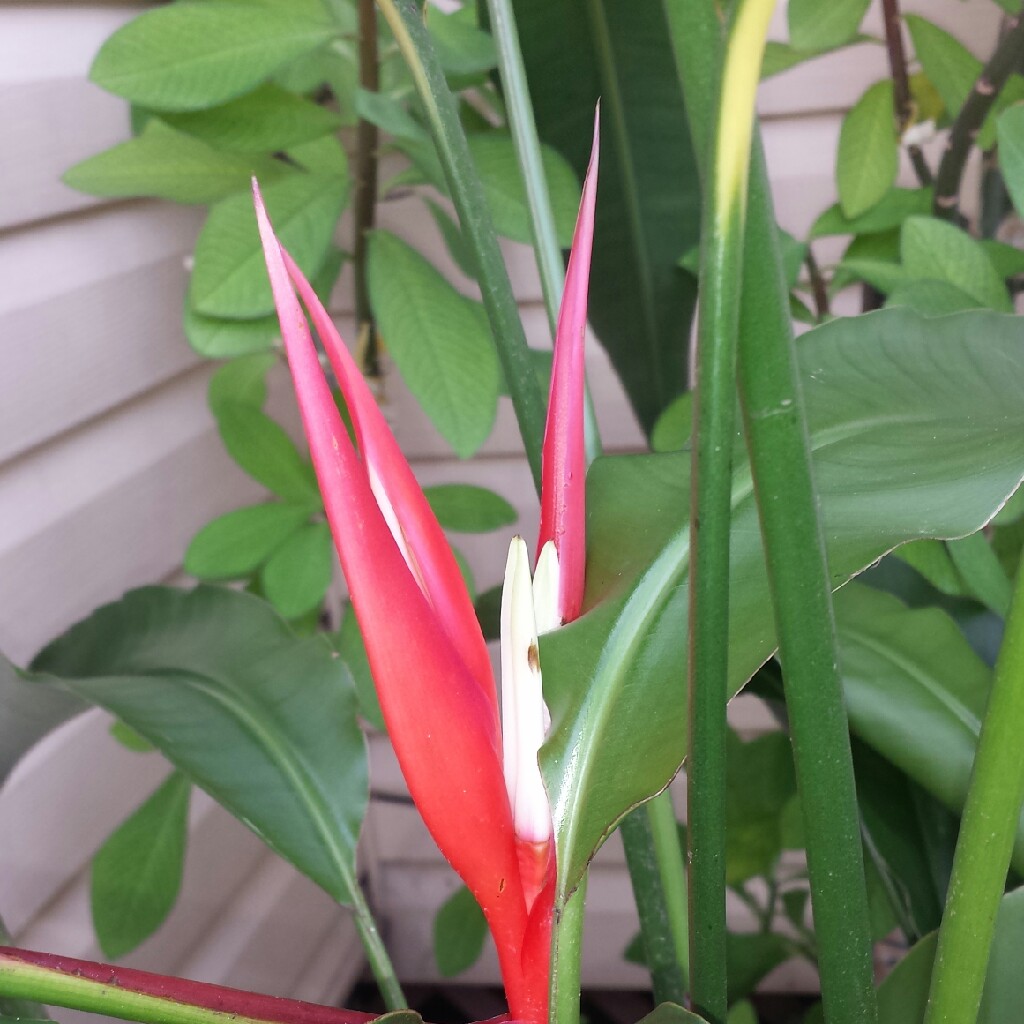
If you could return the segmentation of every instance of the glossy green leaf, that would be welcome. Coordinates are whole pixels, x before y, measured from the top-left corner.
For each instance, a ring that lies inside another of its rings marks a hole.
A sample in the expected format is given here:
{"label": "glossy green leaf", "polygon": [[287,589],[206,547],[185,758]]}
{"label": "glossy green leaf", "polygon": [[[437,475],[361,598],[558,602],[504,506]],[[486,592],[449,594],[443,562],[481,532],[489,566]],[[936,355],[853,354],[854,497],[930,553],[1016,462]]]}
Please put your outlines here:
{"label": "glossy green leaf", "polygon": [[856,34],[871,0],[790,0],[787,9],[790,42],[795,48],[805,50],[822,50],[839,46],[851,40]]}
{"label": "glossy green leaf", "polygon": [[836,171],[840,204],[844,216],[849,219],[859,217],[879,202],[891,190],[898,168],[898,149],[893,120],[893,87],[889,79],[871,85],[844,119],[840,135]]}
{"label": "glossy green leaf", "polygon": [[602,97],[602,154],[589,304],[590,321],[622,381],[644,431],[650,433],[659,413],[686,387],[688,342],[697,281],[677,268],[678,259],[698,242],[701,208],[697,173],[663,5],[656,3],[631,4],[599,0],[513,0],[531,97],[541,139],[561,151],[582,179],[590,151],[595,103]]}
{"label": "glossy green leaf", "polygon": [[904,19],[910,34],[916,56],[929,80],[938,92],[950,117],[954,117],[959,112],[982,68],[981,62],[955,37],[919,15],[906,15]]}
{"label": "glossy green leaf", "polygon": [[[1024,976],[1019,968],[1024,958],[1024,889],[1016,889],[1003,897],[1000,904],[991,955],[981,1004],[976,1024],[1006,1024],[1017,1019],[1024,1001]],[[936,943],[936,934],[932,933],[917,943],[879,987],[879,1024],[919,1024],[923,1021],[930,983]]]}
{"label": "glossy green leaf", "polygon": [[94,613],[44,650],[32,664],[34,681],[57,683],[60,688],[108,709],[153,743],[176,766],[258,834],[276,851],[338,900],[348,903],[356,886],[354,848],[367,801],[367,771],[364,741],[355,719],[355,696],[349,674],[322,636],[299,639],[264,600],[231,590],[202,586],[190,592],[158,587],[138,590]]}
{"label": "glossy green leaf", "polygon": [[[525,243],[531,242],[532,236],[525,188],[511,136],[495,134],[469,136],[469,147],[482,182],[498,234]],[[574,170],[559,153],[546,145],[542,150],[542,159],[559,243],[567,249],[571,244],[580,198],[580,189]]]}
{"label": "glossy green leaf", "polygon": [[243,470],[279,497],[312,508],[319,507],[320,498],[315,476],[310,462],[301,455],[292,440],[279,424],[257,408],[238,404],[229,404],[217,411],[217,423],[223,443],[228,452]]}
{"label": "glossy green leaf", "polygon": [[673,401],[659,416],[651,433],[650,441],[652,450],[658,452],[678,451],[683,449],[689,440],[692,432],[693,392],[685,392]]}
{"label": "glossy green leaf", "polygon": [[903,545],[894,551],[892,556],[906,563],[942,593],[953,596],[963,596],[966,592],[965,585],[950,556],[946,546],[943,542],[935,540],[920,540]]}
{"label": "glossy green leaf", "polygon": [[247,189],[253,174],[269,183],[287,171],[285,165],[266,156],[258,155],[247,156],[225,151],[166,125],[159,119],[151,118],[140,135],[76,164],[65,173],[62,179],[71,188],[96,196],[123,197],[150,196],[187,204],[207,204]]}
{"label": "glossy green leaf", "polygon": [[933,194],[931,189],[917,189],[891,188],[872,207],[854,218],[846,216],[839,204],[831,206],[818,216],[810,231],[810,238],[846,234],[860,235],[881,232],[900,226],[907,217],[917,214],[923,215],[930,212]]}
{"label": "glossy green leaf", "polygon": [[130,21],[106,40],[92,65],[90,77],[98,85],[137,104],[167,110],[191,110],[214,106],[245,93],[281,66],[333,38],[337,31],[324,10],[307,5],[283,10],[257,3],[209,2],[179,3],[149,11]]}
{"label": "glossy green leaf", "polygon": [[369,665],[365,646],[353,608],[350,602],[345,605],[340,628],[334,639],[335,647],[345,663],[353,679],[359,703],[360,712],[372,726],[383,732],[387,732]]}
{"label": "glossy green leaf", "polygon": [[465,484],[443,484],[425,488],[424,492],[437,519],[444,528],[458,532],[478,533],[491,531],[510,526],[516,522],[518,515],[514,507],[500,495],[486,488]]}
{"label": "glossy green leaf", "polygon": [[[190,304],[195,311],[208,316],[249,318],[269,315],[274,309],[250,195],[246,192],[226,199],[212,208],[196,244],[195,263],[190,285]],[[278,236],[307,276],[313,276],[321,267],[328,253],[337,220],[346,201],[348,190],[347,177],[295,174],[262,190],[264,198]]]}
{"label": "glossy green leaf", "polygon": [[320,606],[332,579],[334,570],[334,550],[330,529],[324,521],[302,526],[288,537],[271,556],[263,567],[261,575],[264,595],[286,619],[294,619]]}
{"label": "glossy green leaf", "polygon": [[444,977],[454,977],[471,967],[481,955],[487,935],[487,924],[483,914],[471,892],[464,886],[460,886],[440,907],[434,919],[433,936],[434,954],[439,973]]}
{"label": "glossy green leaf", "polygon": [[341,119],[334,111],[304,98],[278,85],[268,83],[243,96],[222,105],[201,111],[163,114],[162,119],[175,128],[219,148],[240,153],[264,153],[284,150],[296,144],[316,139],[340,127]]}
{"label": "glossy green leaf", "polygon": [[37,741],[75,715],[87,709],[87,705],[75,696],[63,692],[38,688],[25,683],[14,665],[0,653],[0,786],[4,782],[15,764]]}
{"label": "glossy green leaf", "polygon": [[174,772],[142,805],[109,836],[92,860],[90,893],[93,924],[101,950],[106,958],[116,960],[133,950],[159,928],[175,905],[181,885],[188,828],[188,814],[191,781],[179,772]]}
{"label": "glossy green leaf", "polygon": [[1024,210],[1024,106],[1016,106],[1003,113],[998,122],[999,158],[1006,186],[1018,212]]}
{"label": "glossy green leaf", "polygon": [[976,300],[980,305],[1003,312],[1012,312],[1012,305],[1003,282],[988,257],[975,240],[957,226],[933,218],[916,216],[906,219],[901,234],[901,255],[904,268],[913,278],[945,280]]}
{"label": "glossy green leaf", "polygon": [[281,503],[270,503],[251,506],[232,511],[206,524],[191,541],[185,555],[184,566],[186,572],[202,580],[221,580],[240,579],[252,573],[271,557],[309,518],[309,508]]}
{"label": "glossy green leaf", "polygon": [[370,296],[381,334],[406,383],[431,420],[460,457],[467,457],[477,450],[491,431],[497,407],[499,369],[482,306],[458,293],[420,254],[391,234],[379,230],[371,235],[368,263]]}
{"label": "glossy green leaf", "polygon": [[[833,321],[803,336],[798,349],[830,565],[836,587],[896,545],[913,538],[961,536],[975,531],[993,515],[1024,475],[1024,407],[1018,398],[1024,385],[1018,321],[983,312],[926,320],[906,310],[887,310],[859,318]],[[540,640],[552,729],[541,759],[553,806],[560,869],[558,901],[563,900],[614,823],[630,808],[661,789],[676,771],[685,753],[686,707],[677,697],[687,655],[679,640],[688,602],[688,453],[598,460],[588,478],[588,571],[584,618]],[[749,469],[738,457],[734,482],[729,660],[732,691],[738,690],[774,650],[774,627]],[[638,510],[648,510],[638,529]]]}
{"label": "glossy green leaf", "polygon": [[997,615],[1005,618],[1009,611],[1013,589],[1011,583],[1012,574],[1008,576],[985,536],[980,532],[967,537],[947,542],[947,550],[968,592]]}
{"label": "glossy green leaf", "polygon": [[885,306],[890,307],[899,306],[909,308],[925,316],[941,316],[972,309],[985,308],[985,304],[955,285],[946,280],[919,278],[899,280],[889,288]]}

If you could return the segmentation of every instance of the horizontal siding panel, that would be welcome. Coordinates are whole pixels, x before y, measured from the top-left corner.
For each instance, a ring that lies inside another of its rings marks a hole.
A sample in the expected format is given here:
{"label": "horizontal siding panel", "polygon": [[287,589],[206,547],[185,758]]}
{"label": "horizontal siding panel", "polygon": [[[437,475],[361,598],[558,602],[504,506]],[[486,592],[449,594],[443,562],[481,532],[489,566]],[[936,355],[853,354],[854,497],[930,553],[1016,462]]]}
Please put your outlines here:
{"label": "horizontal siding panel", "polygon": [[129,137],[128,104],[86,81],[89,67],[103,40],[142,9],[141,5],[28,4],[0,9],[0,121],[4,126],[5,159],[0,165],[0,229],[67,213],[96,204],[97,200],[62,185],[59,177],[73,164]]}
{"label": "horizontal siding panel", "polygon": [[152,202],[102,209],[66,223],[56,223],[0,237],[0,277],[8,283],[0,300],[0,353],[8,370],[0,380],[0,462],[61,433],[177,375],[199,361],[185,341],[180,321],[186,282],[185,258],[191,251],[199,223],[198,213]]}

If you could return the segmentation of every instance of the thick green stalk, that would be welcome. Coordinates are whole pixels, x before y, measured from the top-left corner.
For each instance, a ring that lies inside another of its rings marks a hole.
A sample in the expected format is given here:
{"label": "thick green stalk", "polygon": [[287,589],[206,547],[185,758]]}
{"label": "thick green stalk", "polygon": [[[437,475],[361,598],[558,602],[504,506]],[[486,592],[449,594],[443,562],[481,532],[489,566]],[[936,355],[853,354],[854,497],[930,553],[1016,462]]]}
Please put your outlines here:
{"label": "thick green stalk", "polygon": [[725,834],[727,705],[728,695],[729,552],[736,395],[736,357],[750,143],[760,58],[774,0],[743,0],[737,11],[726,53],[704,205],[698,334],[698,369],[695,393],[695,438],[691,478],[694,482],[690,533],[693,553],[690,584],[689,733],[687,768],[687,813],[690,862],[690,921],[693,1004],[715,1024],[723,1023],[727,1015]]}
{"label": "thick green stalk", "polygon": [[525,450],[538,491],[541,478],[541,454],[545,416],[544,403],[519,316],[518,309],[498,243],[491,214],[461,125],[457,105],[445,79],[432,42],[422,21],[423,15],[413,0],[377,0],[379,7],[412,74],[463,231],[476,259],[482,297],[514,408]]}
{"label": "thick green stalk", "polygon": [[372,1015],[243,991],[114,966],[0,946],[0,998],[24,999],[151,1024],[251,1024],[274,1021],[284,1024],[366,1024]]}
{"label": "thick green stalk", "polygon": [[[651,978],[655,1003],[670,1002],[684,1005],[688,988],[688,975],[676,944],[676,923],[671,915],[665,880],[656,855],[653,824],[650,813],[651,801],[629,813],[619,825],[639,919],[645,959]],[[686,904],[684,891],[681,919],[684,950],[687,937]],[[676,827],[675,844],[685,891],[685,871]]]}
{"label": "thick green stalk", "polygon": [[560,912],[556,911],[552,928],[552,941],[549,1018],[551,1024],[580,1024],[581,964],[587,879],[586,873]]}
{"label": "thick green stalk", "polygon": [[1000,900],[1003,894],[1024,793],[1024,633],[1024,560],[1022,556],[1002,647],[998,657],[961,822],[949,891],[941,923],[925,1024],[974,1024],[980,1004]]}
{"label": "thick green stalk", "polygon": [[[764,159],[758,142],[754,147],[745,245],[738,359],[741,402],[766,551],[781,658],[785,672],[785,694],[804,818],[811,891],[820,950],[819,965],[826,1019],[832,1024],[870,1024],[877,1019],[868,911],[848,726],[837,667],[830,584],[811,468],[810,451],[788,304]],[[713,3],[665,0],[697,153],[706,152],[710,136],[711,85],[722,49],[720,28]]]}

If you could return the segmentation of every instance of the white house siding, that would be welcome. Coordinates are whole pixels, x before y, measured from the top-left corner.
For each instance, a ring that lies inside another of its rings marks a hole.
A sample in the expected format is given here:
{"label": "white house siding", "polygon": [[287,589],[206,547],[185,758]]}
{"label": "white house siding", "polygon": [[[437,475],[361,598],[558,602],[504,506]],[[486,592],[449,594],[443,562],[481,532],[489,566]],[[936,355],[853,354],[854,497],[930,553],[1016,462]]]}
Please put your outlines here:
{"label": "white house siding", "polygon": [[[194,210],[156,202],[103,202],[72,192],[57,180],[67,166],[127,136],[126,106],[85,81],[88,64],[103,39],[142,7],[70,1],[0,5],[0,282],[0,650],[20,662],[76,619],[135,585],[179,579],[182,553],[194,530],[217,514],[257,499],[261,492],[225,456],[204,403],[209,367],[190,352],[180,330],[185,264],[200,219]],[[361,967],[358,945],[347,916],[203,796],[195,798],[183,895],[167,926],[127,960],[134,965],[315,1000],[330,1000],[344,993]],[[70,723],[33,752],[0,794],[0,912],[23,945],[97,958],[87,907],[89,857],[103,839],[158,783],[166,770],[157,757],[131,754],[111,741],[103,717],[93,713]],[[834,197],[834,156],[843,112],[886,70],[883,48],[865,44],[836,57],[820,58],[765,84],[760,97],[764,136],[780,223],[799,235]],[[428,942],[433,912],[455,883],[411,809],[384,802],[371,809],[361,859],[401,974],[411,980],[436,977]],[[424,483],[465,480],[491,487],[516,505],[525,537],[536,532],[537,508],[508,401],[502,402],[494,432],[474,461],[457,462],[397,377],[388,376],[384,409]],[[622,948],[637,926],[620,848],[612,841],[598,859],[589,891],[583,982],[598,985],[644,985],[644,973],[620,960]],[[640,434],[602,352],[591,344],[587,364],[607,450],[624,451],[640,445]],[[926,13],[983,54],[991,48],[999,12],[986,0],[908,0],[904,7]],[[381,205],[380,223],[413,243],[462,285],[423,206],[408,197]],[[539,284],[527,248],[508,244],[506,251],[530,342],[549,343]],[[482,586],[499,580],[505,537],[459,538]],[[401,780],[385,741],[372,739],[375,787],[401,793]],[[351,283],[346,276],[331,300],[341,331],[352,337]],[[748,734],[768,726],[755,702],[734,701],[734,723]],[[813,984],[807,973],[791,969],[774,978],[779,986]],[[489,953],[467,978],[496,979],[495,959]],[[880,15],[873,9],[864,30],[880,36]],[[772,35],[784,39],[784,10],[778,10]],[[819,253],[826,262],[839,254],[831,241]]]}

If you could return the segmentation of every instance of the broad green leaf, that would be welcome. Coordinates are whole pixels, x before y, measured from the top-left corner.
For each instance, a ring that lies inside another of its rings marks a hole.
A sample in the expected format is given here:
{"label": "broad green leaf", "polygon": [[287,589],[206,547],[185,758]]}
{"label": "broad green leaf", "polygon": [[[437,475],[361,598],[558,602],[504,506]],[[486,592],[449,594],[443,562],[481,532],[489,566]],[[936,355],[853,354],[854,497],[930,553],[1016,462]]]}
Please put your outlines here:
{"label": "broad green leaf", "polygon": [[437,49],[437,55],[446,74],[469,75],[490,70],[497,65],[497,52],[495,44],[491,36],[457,13],[449,15],[443,14],[440,9],[432,8],[426,22]]}
{"label": "broad green leaf", "polygon": [[910,308],[923,315],[930,316],[941,316],[972,309],[985,308],[985,304],[955,285],[946,280],[922,278],[900,280],[890,288],[885,305],[889,307],[900,306]]}
{"label": "broad green leaf", "polygon": [[906,563],[942,593],[953,596],[962,596],[965,592],[964,583],[954,564],[944,543],[936,540],[920,540],[903,545],[893,552],[893,556]]}
{"label": "broad green leaf", "polygon": [[840,203],[844,216],[849,219],[859,217],[878,203],[891,189],[898,170],[898,149],[893,120],[893,85],[889,79],[871,85],[844,119],[840,135],[837,160],[837,183]]}
{"label": "broad green leaf", "polygon": [[1018,212],[1024,211],[1024,106],[1017,106],[1009,109],[998,119],[999,162],[1007,188]]}
{"label": "broad green leaf", "polygon": [[129,727],[119,720],[115,720],[110,727],[110,735],[125,748],[136,753],[148,753],[156,749],[150,743]]}
{"label": "broad green leaf", "polygon": [[42,690],[45,681],[106,708],[154,744],[172,763],[337,900],[348,903],[357,883],[354,866],[355,843],[368,799],[365,744],[355,719],[355,697],[348,672],[321,635],[300,640],[264,600],[232,590],[203,586],[189,592],[157,587],[138,590],[94,613],[44,650],[33,663],[31,677]]}
{"label": "broad green leaf", "polygon": [[637,1024],[707,1024],[704,1018],[674,1003],[666,1002],[658,1005],[655,1009],[640,1020]]}
{"label": "broad green leaf", "polygon": [[924,215],[931,210],[933,189],[915,189],[891,188],[871,208],[854,218],[846,217],[838,203],[830,207],[817,218],[810,231],[810,239],[830,235],[851,234],[856,235],[876,233],[899,227],[907,217],[917,214]]}
{"label": "broad green leaf", "polygon": [[[838,586],[890,549],[912,538],[962,536],[980,529],[1024,478],[1024,404],[1019,320],[983,312],[926,320],[906,310],[887,310],[856,318],[835,320],[801,337],[798,352],[833,584]],[[686,707],[678,698],[678,680],[685,677],[685,645],[678,643],[688,604],[688,453],[597,460],[589,472],[587,615],[540,640],[552,729],[540,756],[553,807],[560,872],[558,903],[566,898],[595,849],[624,812],[665,787],[685,756]],[[730,691],[740,689],[775,648],[774,627],[752,484],[747,463],[739,456],[734,473],[730,626]]]}
{"label": "broad green leaf", "polygon": [[904,19],[910,33],[916,56],[929,80],[938,91],[950,117],[955,117],[966,99],[982,68],[982,64],[959,40],[930,21],[917,15],[906,15]]}
{"label": "broad green leaf", "polygon": [[784,72],[805,62],[833,53],[844,46],[869,41],[869,38],[858,34],[834,46],[828,46],[818,49],[802,49],[787,43],[770,40],[766,43],[760,76],[762,81]]}
{"label": "broad green leaf", "polygon": [[160,927],[174,906],[180,889],[187,838],[189,800],[192,782],[180,772],[174,772],[141,806],[110,835],[93,859],[91,874],[91,907],[93,924],[101,950],[106,958],[116,960],[133,950]]}
{"label": "broad green leaf", "polygon": [[728,1015],[726,1020],[726,1024],[759,1024],[756,1011],[751,1003],[745,1000],[730,1007]]}
{"label": "broad green leaf", "polygon": [[395,138],[407,138],[425,142],[430,140],[427,131],[416,122],[399,100],[384,93],[358,89],[355,98],[356,111],[361,119],[368,121],[389,135]]}
{"label": "broad green leaf", "polygon": [[204,580],[226,580],[243,578],[254,572],[270,558],[309,518],[309,507],[277,503],[267,503],[234,510],[206,524],[193,538],[185,554],[184,567],[187,573]]}
{"label": "broad green leaf", "polygon": [[306,5],[286,10],[255,3],[218,2],[212,0],[202,3],[179,3],[149,11],[130,21],[106,40],[91,67],[90,78],[98,85],[137,104],[159,109],[183,111],[215,106],[247,92],[287,62],[314,49],[334,37],[336,31],[325,10]]}
{"label": "broad green leaf", "polygon": [[214,416],[218,416],[225,407],[240,404],[261,409],[267,397],[266,376],[270,369],[278,360],[274,353],[255,353],[237,358],[219,367],[210,378],[206,399]]}
{"label": "broad green leaf", "polygon": [[312,509],[320,506],[320,497],[315,475],[309,461],[302,456],[291,439],[282,427],[258,408],[240,403],[226,403],[216,411],[217,423],[223,443],[234,461],[247,473],[279,497]]}
{"label": "broad green leaf", "polygon": [[170,127],[157,118],[151,118],[140,135],[77,164],[66,172],[62,179],[68,186],[92,195],[122,197],[150,196],[187,204],[211,203],[248,188],[253,174],[269,183],[287,171],[285,165],[266,156],[258,155],[245,156],[215,148],[206,142]]}
{"label": "broad green leaf", "polygon": [[261,575],[264,595],[286,619],[294,619],[318,607],[322,602],[332,579],[334,567],[334,551],[330,529],[324,521],[301,526],[274,552],[263,567]]}
{"label": "broad green leaf", "polygon": [[865,281],[881,292],[889,294],[908,281],[909,275],[903,266],[881,259],[859,258],[844,258],[839,268],[843,273]]}
{"label": "broad green leaf", "polygon": [[0,653],[0,787],[18,761],[37,741],[72,717],[87,709],[87,705],[71,694],[34,687],[25,683],[14,665]]}
{"label": "broad green leaf", "polygon": [[476,533],[493,531],[514,524],[518,517],[515,508],[501,496],[489,489],[467,484],[443,484],[425,488],[424,492],[437,519],[444,528],[458,532]]}
{"label": "broad green leaf", "polygon": [[[1016,889],[1003,897],[1000,903],[984,990],[976,1024],[1006,1024],[1017,1019],[1024,1001],[1024,976],[1020,968],[1024,955],[1024,889]],[[878,994],[878,1024],[921,1024],[924,1018],[936,946],[936,933],[932,933],[917,943],[881,984]]]}
{"label": "broad green leaf", "polygon": [[496,415],[499,369],[482,306],[458,293],[418,252],[391,234],[378,230],[370,238],[368,265],[371,302],[383,338],[406,383],[431,420],[460,457],[467,457],[478,449],[490,433]]}
{"label": "broad green leaf", "polygon": [[681,451],[689,441],[692,431],[693,392],[685,392],[673,401],[659,416],[651,433],[650,440],[652,450],[656,452]]}
{"label": "broad green leaf", "polygon": [[622,381],[642,428],[648,435],[661,411],[686,387],[688,342],[697,281],[677,268],[678,259],[698,242],[701,210],[697,163],[693,155],[664,6],[658,3],[623,3],[610,0],[513,0],[532,102],[541,139],[564,154],[582,181],[591,147],[595,103],[603,95],[602,150],[588,319]]}
{"label": "broad green leaf", "polygon": [[435,916],[433,930],[433,948],[438,970],[442,977],[453,977],[468,969],[480,958],[487,935],[487,922],[471,892],[464,886],[460,886],[442,905]]}
{"label": "broad green leaf", "polygon": [[[272,313],[274,309],[250,194],[244,193],[226,199],[212,208],[197,242],[190,291],[190,303],[195,312],[215,317],[256,318]],[[347,198],[348,182],[346,178],[304,174],[294,174],[263,189],[264,198],[278,236],[307,276],[312,276],[319,270],[328,254],[336,223]]]}
{"label": "broad green leaf", "polygon": [[342,120],[336,113],[277,85],[268,83],[243,96],[222,105],[201,111],[163,114],[161,118],[175,128],[219,148],[244,153],[263,153],[284,150],[296,144],[316,139],[339,128]]}
{"label": "broad green leaf", "polygon": [[1011,580],[1004,571],[997,557],[985,536],[979,532],[966,537],[946,542],[947,550],[970,594],[996,614],[1004,618],[1008,615],[1013,591]]}
{"label": "broad green leaf", "polygon": [[[514,145],[509,135],[495,134],[469,136],[469,147],[482,182],[498,234],[528,244],[532,239],[528,205]],[[559,243],[565,248],[570,247],[580,200],[580,187],[572,167],[552,147],[544,146],[541,155]]]}
{"label": "broad green leaf", "polygon": [[287,156],[311,173],[331,177],[347,179],[349,172],[346,152],[338,137],[334,135],[324,135],[316,139],[291,146],[287,151]]}
{"label": "broad green leaf", "polygon": [[280,338],[280,327],[276,315],[249,319],[229,319],[205,316],[195,311],[186,299],[183,317],[184,332],[189,343],[198,354],[211,359],[233,358],[254,353],[262,353],[272,349]]}
{"label": "broad green leaf", "polygon": [[369,665],[365,646],[353,608],[350,602],[345,605],[340,628],[333,641],[337,650],[353,678],[361,714],[378,730],[385,732],[386,728]]}
{"label": "broad green leaf", "polygon": [[787,7],[788,22],[790,41],[793,47],[804,50],[820,50],[837,47],[851,40],[856,35],[871,0],[790,0]]}
{"label": "broad green leaf", "polygon": [[[1007,279],[1012,278],[1024,273],[1024,250],[1008,244],[992,239],[979,239],[978,243],[989,258],[1001,279]],[[1002,168],[1005,174],[1005,153],[1001,148],[1000,153],[1003,164]]]}
{"label": "broad green leaf", "polygon": [[901,252],[903,267],[913,278],[945,280],[973,298],[981,305],[999,311],[1012,312],[1013,308],[1002,280],[984,251],[966,232],[954,225],[928,217],[917,216],[906,219],[901,234]]}
{"label": "broad green leaf", "polygon": [[437,227],[443,238],[449,254],[462,272],[471,279],[477,279],[477,270],[472,252],[467,244],[459,226],[447,212],[432,200],[426,198],[426,202]]}

